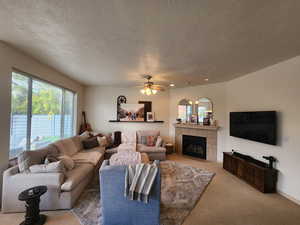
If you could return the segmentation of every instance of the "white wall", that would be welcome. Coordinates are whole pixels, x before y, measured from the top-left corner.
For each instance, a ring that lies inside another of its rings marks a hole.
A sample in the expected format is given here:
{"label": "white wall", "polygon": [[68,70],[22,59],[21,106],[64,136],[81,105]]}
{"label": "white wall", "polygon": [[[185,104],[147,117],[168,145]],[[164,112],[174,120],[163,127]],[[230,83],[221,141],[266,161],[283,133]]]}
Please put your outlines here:
{"label": "white wall", "polygon": [[228,82],[226,83],[227,101],[227,124],[229,124],[229,112],[236,111],[277,110],[279,117],[279,146],[274,146],[232,137],[227,134],[227,150],[235,149],[259,159],[264,155],[274,155],[278,160],[277,167],[279,171],[278,189],[282,192],[299,200],[300,200],[300,180],[299,178],[300,166],[300,79],[300,56],[294,58]]}
{"label": "white wall", "polygon": [[[210,85],[174,89],[170,91],[170,122],[169,126],[171,139],[174,139],[174,130],[173,123],[177,116],[177,104],[183,98],[188,98],[194,101],[201,97],[209,97],[213,102],[215,119],[217,119],[221,128],[218,133],[218,161],[223,161],[222,153],[233,149],[252,156],[261,160],[263,155],[274,155],[279,161],[276,166],[279,171],[278,190],[287,196],[300,201],[300,181],[299,177],[300,167],[300,72],[300,56],[294,58],[228,82],[221,83]],[[234,111],[258,111],[261,110],[278,110],[279,124],[278,132],[279,142],[278,146],[274,146],[232,137],[229,136],[229,112]]]}
{"label": "white wall", "polygon": [[[141,129],[158,129],[161,131],[161,135],[168,140],[169,134],[169,129],[168,131],[169,121],[169,91],[161,92],[153,96],[146,96],[141,94],[137,88],[126,88],[110,87],[94,86],[90,86],[85,89],[85,108],[87,115],[88,120],[91,124],[93,129],[100,132],[111,132],[119,130],[120,131],[133,131]],[[152,101],[152,111],[155,112],[155,119],[165,121],[162,124],[158,123],[111,123],[107,121],[111,120],[115,120],[117,116],[117,97],[120,95],[124,95],[127,99],[127,103],[138,103],[138,101]]]}
{"label": "white wall", "polygon": [[191,100],[194,102],[202,97],[206,97],[210,99],[213,103],[214,119],[218,120],[218,124],[220,128],[218,132],[218,146],[217,144],[218,152],[218,161],[222,160],[222,153],[225,149],[226,144],[226,130],[227,126],[226,119],[226,88],[225,83],[218,83],[216,84],[212,84],[208,85],[198,86],[183,88],[175,88],[170,90],[170,105],[169,103],[170,111],[170,119],[169,130],[172,141],[174,142],[175,129],[173,125],[178,117],[178,111],[177,106],[180,100],[184,98]]}
{"label": "white wall", "polygon": [[[1,114],[0,119],[0,170],[1,177],[0,182],[0,192],[2,185],[2,171],[7,168],[9,156],[10,123],[11,91],[11,76],[13,67],[25,72],[32,74],[44,80],[49,81],[55,84],[63,86],[77,92],[78,96],[77,101],[78,108],[78,112],[82,111],[82,105],[83,87],[78,83],[70,79],[64,75],[45,65],[40,63],[31,57],[28,56],[6,44],[0,41],[0,110]],[[78,120],[80,117],[80,112],[78,114]]]}

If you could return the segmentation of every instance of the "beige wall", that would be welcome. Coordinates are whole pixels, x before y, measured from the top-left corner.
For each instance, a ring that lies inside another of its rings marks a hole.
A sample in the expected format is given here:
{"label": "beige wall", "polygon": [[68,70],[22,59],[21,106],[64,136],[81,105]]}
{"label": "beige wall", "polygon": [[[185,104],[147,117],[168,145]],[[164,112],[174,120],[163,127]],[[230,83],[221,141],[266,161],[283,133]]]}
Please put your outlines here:
{"label": "beige wall", "polygon": [[279,117],[279,141],[278,146],[274,146],[246,140],[232,137],[227,134],[227,151],[235,149],[243,153],[249,154],[261,160],[263,155],[274,155],[278,160],[277,167],[279,171],[278,189],[282,192],[299,200],[300,200],[300,181],[299,177],[300,167],[300,77],[300,56],[283,62],[226,83],[227,97],[227,124],[229,124],[229,112],[236,111],[277,110]]}
{"label": "beige wall", "polygon": [[[100,132],[111,132],[119,130],[122,131],[133,131],[141,129],[160,129],[162,137],[169,138],[169,92],[160,92],[154,96],[145,96],[139,93],[139,89],[135,88],[122,88],[112,87],[92,86],[88,86],[85,91],[85,110],[86,110],[88,119],[91,123],[93,129]],[[138,103],[139,100],[152,101],[152,110],[155,114],[156,120],[163,120],[164,124],[154,123],[109,123],[108,120],[115,120],[117,115],[116,111],[117,109],[116,103],[118,95],[124,95],[127,99],[127,103]]]}
{"label": "beige wall", "polygon": [[[10,113],[11,75],[13,67],[25,72],[32,74],[42,79],[65,87],[74,91],[78,94],[77,102],[78,108],[77,108],[79,113],[82,108],[83,87],[79,83],[74,81],[70,79],[64,75],[26,55],[19,51],[4,43],[0,41],[0,112],[1,110],[0,122],[0,174],[6,168],[8,163],[10,131]],[[0,180],[0,188],[2,185],[2,177]],[[81,114],[78,113],[78,120]]]}
{"label": "beige wall", "polygon": [[[173,123],[177,116],[177,103],[183,98],[188,98],[194,101],[199,97],[209,97],[213,102],[215,119],[217,119],[221,128],[218,133],[218,161],[222,161],[222,155],[223,151],[230,151],[233,149],[252,156],[261,160],[263,155],[274,155],[278,160],[277,167],[279,171],[278,190],[285,195],[300,201],[300,180],[298,179],[300,170],[300,137],[300,130],[299,126],[300,122],[300,103],[299,99],[300,95],[300,56],[233,80],[232,81],[210,85],[174,89],[170,91],[170,122],[169,126],[171,139],[174,139],[174,130]],[[279,121],[279,142],[278,146],[274,146],[232,137],[229,136],[229,112],[234,111],[258,111],[260,110],[274,110],[278,111]]]}

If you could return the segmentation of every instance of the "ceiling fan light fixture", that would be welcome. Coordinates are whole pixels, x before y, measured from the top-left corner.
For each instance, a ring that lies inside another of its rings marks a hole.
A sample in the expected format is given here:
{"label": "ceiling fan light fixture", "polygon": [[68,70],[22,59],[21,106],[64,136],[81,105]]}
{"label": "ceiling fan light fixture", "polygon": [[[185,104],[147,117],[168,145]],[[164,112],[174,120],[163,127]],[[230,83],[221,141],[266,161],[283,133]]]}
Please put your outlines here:
{"label": "ceiling fan light fixture", "polygon": [[146,94],[148,96],[157,94],[158,91],[150,87],[145,87],[139,91],[143,94]]}
{"label": "ceiling fan light fixture", "polygon": [[141,93],[148,96],[157,94],[159,90],[160,91],[164,91],[164,89],[159,86],[161,85],[153,85],[155,84],[151,81],[149,80],[153,77],[149,75],[145,75],[144,78],[148,80],[144,83],[144,85],[142,89],[140,89],[140,91]]}
{"label": "ceiling fan light fixture", "polygon": [[145,92],[148,97],[150,94],[151,96],[152,92],[150,88],[146,88]]}

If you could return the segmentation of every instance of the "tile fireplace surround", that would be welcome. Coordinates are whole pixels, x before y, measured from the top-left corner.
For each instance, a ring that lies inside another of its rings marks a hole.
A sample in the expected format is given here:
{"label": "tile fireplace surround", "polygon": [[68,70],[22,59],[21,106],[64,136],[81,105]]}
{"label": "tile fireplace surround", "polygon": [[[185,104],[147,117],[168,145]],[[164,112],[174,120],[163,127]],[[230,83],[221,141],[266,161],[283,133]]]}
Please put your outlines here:
{"label": "tile fireplace surround", "polygon": [[182,137],[183,135],[187,135],[205,137],[207,141],[207,160],[212,161],[217,161],[217,135],[218,127],[214,126],[206,126],[194,124],[174,124],[175,130],[175,151],[180,154],[182,154]]}

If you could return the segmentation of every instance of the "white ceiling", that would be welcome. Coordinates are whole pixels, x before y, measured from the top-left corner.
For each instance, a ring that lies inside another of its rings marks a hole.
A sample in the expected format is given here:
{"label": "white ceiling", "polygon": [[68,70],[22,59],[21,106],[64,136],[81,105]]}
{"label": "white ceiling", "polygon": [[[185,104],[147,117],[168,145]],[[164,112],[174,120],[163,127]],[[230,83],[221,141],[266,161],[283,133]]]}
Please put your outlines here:
{"label": "white ceiling", "polygon": [[10,44],[54,68],[87,85],[115,85],[122,86],[135,85],[143,82],[140,75],[146,73],[152,74],[156,82],[167,85],[172,82],[179,86],[193,85],[207,83],[204,79],[209,78],[208,83],[224,81],[252,72],[300,54],[300,0],[294,0],[144,0],[0,0],[0,39]]}

